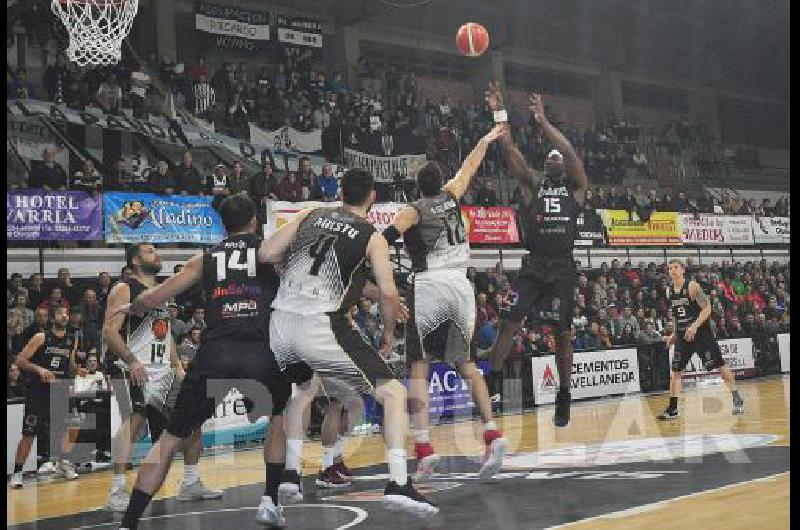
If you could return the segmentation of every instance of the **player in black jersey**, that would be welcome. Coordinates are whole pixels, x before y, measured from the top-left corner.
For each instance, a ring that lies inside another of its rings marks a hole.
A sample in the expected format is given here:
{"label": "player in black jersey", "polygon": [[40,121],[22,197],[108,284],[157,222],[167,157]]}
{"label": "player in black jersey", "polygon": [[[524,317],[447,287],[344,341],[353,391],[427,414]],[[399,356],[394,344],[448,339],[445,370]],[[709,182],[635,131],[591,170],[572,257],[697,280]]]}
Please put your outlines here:
{"label": "player in black jersey", "polygon": [[[16,451],[14,470],[10,483],[11,488],[23,488],[23,466],[29,455],[34,439],[52,426],[54,435],[50,439],[55,440],[61,434],[61,446],[52,448],[51,454],[58,454],[60,449],[60,457],[55,463],[56,472],[70,480],[77,478],[74,465],[66,458],[72,446],[66,422],[69,408],[69,379],[74,376],[77,341],[75,336],[67,332],[68,310],[62,306],[54,311],[52,328],[34,335],[17,357],[16,362],[19,368],[32,374],[31,383],[26,390],[22,436]],[[56,421],[51,423],[51,414],[56,412]],[[51,410],[52,406],[61,407],[61,410]]]}
{"label": "player in black jersey", "polygon": [[672,374],[670,384],[670,400],[666,411],[657,417],[661,420],[669,420],[679,417],[677,403],[682,384],[682,372],[694,353],[698,354],[706,371],[719,369],[720,374],[732,394],[733,403],[732,414],[743,414],[744,404],[737,390],[735,378],[730,368],[722,356],[719,346],[708,322],[712,310],[710,302],[697,281],[686,281],[684,264],[679,260],[671,260],[668,264],[668,272],[673,284],[667,291],[671,310],[672,334],[665,338],[666,346],[675,345],[672,366]]}
{"label": "player in black jersey", "polygon": [[[126,490],[126,468],[131,456],[132,446],[146,420],[153,444],[157,441],[165,425],[170,412],[169,402],[173,401],[181,380],[184,376],[171,333],[166,305],[160,304],[142,316],[118,314],[118,309],[129,303],[147,289],[156,285],[156,275],[161,271],[161,259],[154,245],[147,243],[137,243],[126,250],[126,262],[133,272],[131,276],[118,282],[109,293],[103,331],[106,359],[110,364],[111,381],[119,405],[122,422],[113,440],[113,475],[109,493],[108,509],[115,512],[124,512],[129,502],[129,496]],[[198,428],[187,441],[184,448],[184,476],[177,496],[178,500],[203,500],[220,498],[224,492],[207,489],[200,479],[198,463],[202,450],[201,432]]]}
{"label": "player in black jersey", "polygon": [[140,315],[162,304],[198,284],[202,285],[206,298],[206,327],[202,336],[202,344],[181,386],[173,412],[161,437],[144,460],[120,528],[135,528],[142,513],[164,481],[174,456],[182,441],[214,414],[216,403],[223,399],[234,386],[256,406],[249,411],[250,417],[271,416],[268,437],[264,447],[264,455],[267,466],[267,488],[257,514],[257,522],[276,526],[283,525],[283,517],[277,506],[277,490],[283,468],[285,447],[281,414],[291,391],[290,386],[282,376],[269,347],[268,327],[271,302],[277,289],[278,278],[272,266],[259,264],[257,258],[263,242],[255,233],[258,225],[255,204],[247,196],[240,194],[226,198],[219,207],[220,215],[228,236],[224,241],[190,259],[182,270],[159,285],[141,293],[120,312]]}
{"label": "player in black jersey", "polygon": [[[510,170],[518,179],[524,202],[522,214],[526,246],[531,253],[530,262],[519,271],[506,305],[503,309],[498,337],[490,352],[491,366],[487,382],[492,393],[499,397],[502,387],[502,367],[509,353],[514,335],[533,307],[544,301],[560,300],[556,339],[558,344],[556,358],[559,375],[559,391],[556,398],[554,425],[561,427],[568,425],[570,409],[570,386],[573,354],[572,337],[572,323],[574,300],[574,290],[577,280],[573,251],[577,219],[582,210],[588,180],[582,163],[571,144],[559,130],[549,122],[546,116],[541,95],[532,93],[530,100],[533,118],[549,141],[555,146],[545,160],[543,174],[527,165],[523,156],[513,144],[509,130],[499,139],[504,159]],[[504,113],[499,84],[495,82],[488,87],[487,102],[493,111]]]}

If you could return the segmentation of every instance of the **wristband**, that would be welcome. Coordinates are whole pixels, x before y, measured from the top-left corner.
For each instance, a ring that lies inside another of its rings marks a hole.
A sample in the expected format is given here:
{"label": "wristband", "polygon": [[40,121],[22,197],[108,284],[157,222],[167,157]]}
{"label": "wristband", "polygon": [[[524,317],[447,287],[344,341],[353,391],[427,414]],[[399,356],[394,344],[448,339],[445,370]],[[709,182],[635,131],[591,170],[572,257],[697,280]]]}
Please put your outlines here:
{"label": "wristband", "polygon": [[496,123],[504,123],[508,121],[507,113],[505,109],[501,110],[493,111],[493,116],[495,124]]}

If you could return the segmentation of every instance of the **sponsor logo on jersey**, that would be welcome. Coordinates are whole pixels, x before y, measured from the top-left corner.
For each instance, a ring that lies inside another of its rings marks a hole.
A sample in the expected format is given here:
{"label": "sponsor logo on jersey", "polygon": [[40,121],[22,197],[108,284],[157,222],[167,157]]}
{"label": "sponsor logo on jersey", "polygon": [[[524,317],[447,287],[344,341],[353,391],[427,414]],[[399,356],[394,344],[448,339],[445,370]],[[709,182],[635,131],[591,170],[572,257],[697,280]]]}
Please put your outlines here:
{"label": "sponsor logo on jersey", "polygon": [[254,300],[247,300],[245,301],[241,301],[230,303],[224,303],[222,307],[222,317],[237,316],[249,316],[254,312],[258,312],[258,302]]}
{"label": "sponsor logo on jersey", "polygon": [[231,283],[224,287],[220,286],[213,289],[212,294],[212,299],[215,299],[228,296],[258,296],[262,294],[262,287],[259,285],[250,285],[235,283]]}

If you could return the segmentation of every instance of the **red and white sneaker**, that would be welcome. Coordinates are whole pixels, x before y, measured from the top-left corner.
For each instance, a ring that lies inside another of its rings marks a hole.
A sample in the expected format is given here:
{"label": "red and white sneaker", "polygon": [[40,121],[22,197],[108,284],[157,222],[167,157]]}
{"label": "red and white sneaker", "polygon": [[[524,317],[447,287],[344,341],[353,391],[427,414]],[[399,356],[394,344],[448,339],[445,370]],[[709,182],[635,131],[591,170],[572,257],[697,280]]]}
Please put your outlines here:
{"label": "red and white sneaker", "polygon": [[354,473],[347,467],[343,461],[338,461],[333,464],[333,468],[339,475],[339,476],[348,481],[353,481]]}
{"label": "red and white sneaker", "polygon": [[485,431],[484,440],[486,447],[483,464],[479,472],[480,479],[487,479],[492,477],[498,473],[502,467],[503,459],[508,449],[508,441],[503,437],[501,432],[497,430]]}
{"label": "red and white sneaker", "polygon": [[324,470],[321,470],[317,479],[316,482],[317,487],[329,489],[342,488],[349,486],[351,481],[341,476],[334,466],[330,466]]}
{"label": "red and white sneaker", "polygon": [[428,441],[424,443],[415,443],[415,454],[418,461],[417,464],[417,470],[413,480],[416,482],[422,482],[426,480],[434,473],[440,459],[439,455],[436,454],[434,448]]}

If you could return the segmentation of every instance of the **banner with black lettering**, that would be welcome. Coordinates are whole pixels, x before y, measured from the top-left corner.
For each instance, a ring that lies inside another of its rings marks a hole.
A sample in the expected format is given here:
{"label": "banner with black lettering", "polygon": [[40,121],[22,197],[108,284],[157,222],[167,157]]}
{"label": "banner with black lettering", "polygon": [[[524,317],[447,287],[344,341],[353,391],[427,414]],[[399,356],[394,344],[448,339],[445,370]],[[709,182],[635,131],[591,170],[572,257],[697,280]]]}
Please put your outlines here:
{"label": "banner with black lettering", "polygon": [[272,146],[275,151],[280,151],[297,152],[307,154],[316,153],[320,153],[322,149],[322,131],[318,129],[307,132],[302,132],[288,126],[284,126],[274,131],[263,130],[252,123],[249,124],[250,135],[250,139],[253,144],[261,145]]}
{"label": "banner with black lettering", "polygon": [[[639,373],[637,350],[633,348],[574,353],[571,378],[571,395],[573,400],[611,395],[636,393],[641,391]],[[555,402],[555,396],[559,389],[558,370],[554,355],[532,358],[532,378],[535,402],[538,405]]]}
{"label": "banner with black lettering", "polygon": [[[754,370],[753,342],[751,338],[738,338],[736,339],[726,339],[717,341],[721,350],[723,358],[734,373],[735,372],[750,371]],[[695,352],[688,362],[682,374],[683,377],[707,376],[711,374],[718,373],[718,370],[705,370],[701,358]],[[670,366],[674,355],[674,345],[669,350]]]}
{"label": "banner with black lettering", "polygon": [[277,29],[278,41],[284,43],[299,46],[307,46],[317,48],[322,48],[322,21],[304,17],[287,16],[278,14],[277,17]]}
{"label": "banner with black lettering", "polygon": [[386,157],[371,155],[346,148],[344,149],[345,161],[345,166],[349,168],[358,168],[367,170],[374,176],[376,181],[381,182],[391,182],[397,177],[404,179],[413,179],[418,171],[427,161],[426,155],[422,154],[418,155],[406,155]]}
{"label": "banner with black lettering", "polygon": [[268,11],[259,11],[244,9],[234,6],[221,5],[201,0],[197,3],[195,15],[195,28],[209,35],[218,49],[240,49],[250,51],[255,51],[263,48],[263,44],[270,40],[270,15]]}
{"label": "banner with black lettering", "polygon": [[753,226],[754,240],[756,244],[772,243],[783,244],[790,244],[790,217],[753,217]]}

